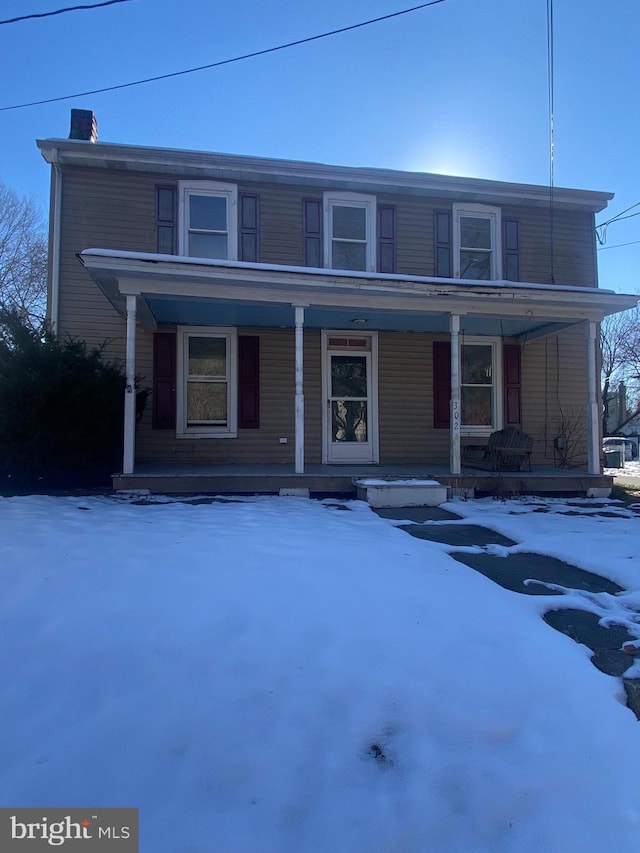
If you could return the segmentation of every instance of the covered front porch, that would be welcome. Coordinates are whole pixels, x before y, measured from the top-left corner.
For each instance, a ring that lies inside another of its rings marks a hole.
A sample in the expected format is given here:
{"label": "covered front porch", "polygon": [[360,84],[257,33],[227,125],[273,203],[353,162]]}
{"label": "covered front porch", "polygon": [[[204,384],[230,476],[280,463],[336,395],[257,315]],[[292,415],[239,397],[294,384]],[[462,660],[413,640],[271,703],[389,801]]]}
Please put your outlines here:
{"label": "covered front porch", "polygon": [[[314,493],[349,493],[357,476],[436,478],[458,492],[492,493],[508,484],[510,492],[580,492],[611,487],[610,478],[601,478],[599,385],[597,369],[597,323],[606,315],[630,307],[636,299],[593,288],[503,281],[475,281],[326,270],[88,249],[79,256],[86,269],[126,322],[126,378],[123,473],[114,476],[114,487],[160,491],[271,492],[286,488],[307,488]],[[135,394],[140,348],[158,331],[178,338],[176,423],[165,433],[162,448],[149,432],[136,435]],[[269,416],[276,404],[282,431],[269,433],[262,422],[255,431],[244,430],[238,411],[240,392],[236,386],[237,340],[244,334],[259,336],[261,344],[278,339],[283,361],[276,366],[264,348],[259,386],[280,383],[270,398]],[[228,388],[224,421],[198,420],[190,410],[189,383],[201,380],[188,366],[190,340],[201,335],[225,338]],[[534,436],[537,445],[532,472],[485,472],[465,467],[464,446],[486,442],[492,431],[514,424]],[[571,460],[572,472],[554,453],[563,438],[551,412],[566,413],[569,401],[577,412],[582,458]],[[501,357],[516,349],[517,377]],[[519,352],[526,348],[526,378],[521,389]],[[542,352],[539,342],[555,341]],[[570,339],[566,353],[558,344]]]}

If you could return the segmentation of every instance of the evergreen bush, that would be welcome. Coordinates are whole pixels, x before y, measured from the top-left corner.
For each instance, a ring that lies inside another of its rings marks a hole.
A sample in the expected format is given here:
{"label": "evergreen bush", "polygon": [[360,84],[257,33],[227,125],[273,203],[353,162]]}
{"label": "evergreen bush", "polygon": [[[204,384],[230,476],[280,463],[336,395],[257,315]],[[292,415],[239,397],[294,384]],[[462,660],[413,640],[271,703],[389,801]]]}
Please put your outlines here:
{"label": "evergreen bush", "polygon": [[[0,310],[0,488],[7,490],[38,488],[62,488],[106,485],[110,476],[121,464],[125,377],[121,364],[104,360],[102,348],[89,348],[85,342],[71,339],[60,341],[47,331],[41,334],[31,328],[15,313]],[[140,392],[139,402],[144,405],[147,392]]]}

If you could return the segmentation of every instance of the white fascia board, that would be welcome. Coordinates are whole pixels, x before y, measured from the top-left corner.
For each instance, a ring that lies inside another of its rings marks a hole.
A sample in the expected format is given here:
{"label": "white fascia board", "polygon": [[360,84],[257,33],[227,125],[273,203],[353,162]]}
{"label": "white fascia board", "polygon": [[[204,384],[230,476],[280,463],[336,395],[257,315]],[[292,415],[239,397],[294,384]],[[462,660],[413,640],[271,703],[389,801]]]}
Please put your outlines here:
{"label": "white fascia board", "polygon": [[[637,305],[637,297],[589,288],[504,282],[496,283],[462,281],[458,279],[445,279],[345,273],[337,275],[322,270],[240,262],[217,261],[111,250],[86,249],[78,257],[95,279],[117,280],[121,291],[144,292],[203,297],[210,296],[241,301],[249,299],[267,302],[291,302],[297,297],[319,304],[336,304],[337,293],[342,304],[358,305],[368,298],[376,299],[380,307],[386,302],[390,308],[414,304],[417,310],[451,311],[453,302],[464,306],[463,313],[494,315],[498,309],[508,314],[521,313],[528,306],[536,306],[547,315],[596,318]],[[423,300],[419,307],[416,300]]]}
{"label": "white fascia board", "polygon": [[[361,191],[396,191],[490,203],[509,204],[527,203],[536,206],[549,205],[550,189],[546,186],[367,167],[326,165],[319,163],[197,151],[62,139],[36,140],[45,161],[50,162],[52,149],[58,150],[61,163],[108,168],[172,171],[175,175],[200,173],[204,177],[220,180],[246,180],[312,184],[328,189],[328,182],[343,189],[357,188]],[[604,209],[613,197],[613,193],[567,188],[553,187],[553,200],[556,207],[582,208],[595,212]]]}
{"label": "white fascia board", "polygon": [[354,279],[353,286],[357,286],[358,280],[381,282],[402,282],[443,286],[452,286],[477,291],[482,288],[491,292],[497,289],[522,290],[538,290],[554,292],[581,293],[592,295],[613,295],[627,297],[632,308],[639,302],[638,297],[630,294],[618,294],[614,291],[595,287],[552,284],[503,280],[488,281],[484,279],[478,280],[386,273],[374,273],[363,271],[343,271],[333,273],[325,268],[272,264],[204,258],[97,248],[87,248],[78,255],[86,267],[91,264],[90,258],[96,257],[133,262],[140,261],[151,265],[168,264],[173,266],[210,268],[212,272],[224,269],[241,271],[270,272],[286,275],[320,277],[330,281]]}

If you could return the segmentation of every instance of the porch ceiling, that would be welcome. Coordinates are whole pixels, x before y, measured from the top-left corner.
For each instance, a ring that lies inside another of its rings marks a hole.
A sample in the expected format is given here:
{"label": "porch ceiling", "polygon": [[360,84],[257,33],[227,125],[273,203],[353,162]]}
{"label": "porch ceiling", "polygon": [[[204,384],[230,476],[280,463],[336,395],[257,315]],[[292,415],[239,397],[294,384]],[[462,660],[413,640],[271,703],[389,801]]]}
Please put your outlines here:
{"label": "porch ceiling", "polygon": [[197,259],[93,249],[80,253],[80,261],[117,310],[124,315],[126,295],[133,294],[139,297],[139,319],[148,329],[167,324],[274,327],[293,327],[295,305],[305,306],[305,326],[315,328],[390,330],[412,332],[448,332],[451,313],[461,316],[461,331],[468,334],[537,337],[586,320],[600,321],[606,315],[634,306],[635,297],[590,288],[507,282],[465,281],[427,277],[338,272],[295,267]]}
{"label": "porch ceiling", "polygon": [[[146,302],[157,325],[201,325],[288,328],[294,328],[294,310],[289,303],[281,305],[231,302],[214,299],[203,300],[186,298],[157,297],[146,295]],[[407,311],[365,310],[310,306],[305,309],[304,323],[307,328],[363,331],[370,330],[408,332],[426,332],[449,334],[449,314]],[[461,332],[468,335],[520,336],[530,334],[550,333],[567,325],[533,320],[529,317],[491,317],[461,316]]]}

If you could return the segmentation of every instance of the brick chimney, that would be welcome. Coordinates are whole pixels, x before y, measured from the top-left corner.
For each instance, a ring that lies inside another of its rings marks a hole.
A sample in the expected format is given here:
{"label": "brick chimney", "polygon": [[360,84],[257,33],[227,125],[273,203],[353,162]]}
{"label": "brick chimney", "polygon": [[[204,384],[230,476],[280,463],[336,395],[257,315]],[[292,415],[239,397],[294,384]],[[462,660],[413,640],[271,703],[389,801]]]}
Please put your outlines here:
{"label": "brick chimney", "polygon": [[88,141],[93,143],[97,141],[98,132],[97,131],[97,122],[94,114],[92,110],[71,109],[71,119],[69,139],[81,140]]}

